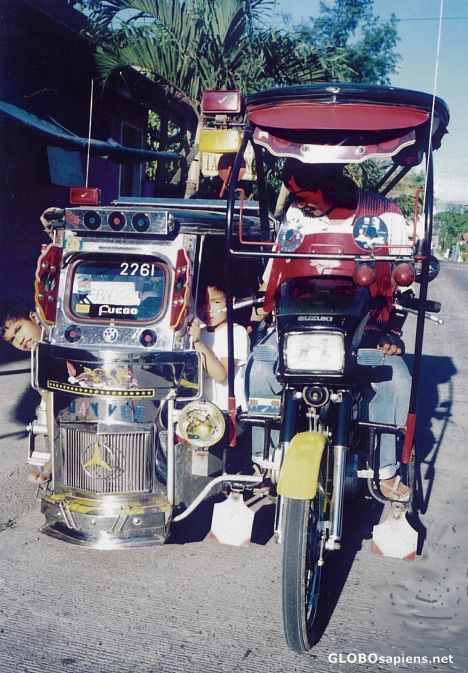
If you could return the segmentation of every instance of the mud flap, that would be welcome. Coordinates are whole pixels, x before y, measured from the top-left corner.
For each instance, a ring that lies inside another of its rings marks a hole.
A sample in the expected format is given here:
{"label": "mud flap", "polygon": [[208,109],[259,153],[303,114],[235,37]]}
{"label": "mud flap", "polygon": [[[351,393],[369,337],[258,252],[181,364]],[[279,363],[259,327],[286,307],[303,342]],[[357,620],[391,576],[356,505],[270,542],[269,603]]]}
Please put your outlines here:
{"label": "mud flap", "polygon": [[248,508],[243,499],[242,493],[231,492],[225,501],[215,504],[213,511],[211,530],[209,534],[209,538],[228,545],[249,547],[251,538],[254,518],[254,512]]}
{"label": "mud flap", "polygon": [[302,432],[295,435],[291,440],[284,459],[279,478],[277,491],[282,496],[290,498],[307,500],[315,497],[317,489],[319,470],[326,439],[325,435],[315,432]]}
{"label": "mud flap", "polygon": [[418,534],[416,530],[411,527],[406,518],[407,506],[400,503],[391,503],[387,518],[381,523],[373,527],[372,552],[376,555],[414,561],[416,557],[418,538]]}

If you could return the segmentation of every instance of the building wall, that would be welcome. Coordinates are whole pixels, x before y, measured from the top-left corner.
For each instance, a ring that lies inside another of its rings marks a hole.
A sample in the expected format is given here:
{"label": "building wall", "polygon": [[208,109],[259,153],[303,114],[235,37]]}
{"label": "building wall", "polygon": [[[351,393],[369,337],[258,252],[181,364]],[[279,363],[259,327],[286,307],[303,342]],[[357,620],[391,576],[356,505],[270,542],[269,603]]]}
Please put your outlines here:
{"label": "building wall", "polygon": [[[3,0],[0,4],[0,98],[45,120],[54,120],[70,132],[87,138],[88,132],[91,78],[96,76],[92,45],[79,32],[84,19],[63,0],[36,0],[34,4],[21,0]],[[32,306],[34,272],[41,243],[48,242],[39,221],[40,214],[47,206],[67,206],[69,186],[56,184],[52,181],[46,141],[16,122],[0,115],[0,146],[2,157],[0,164],[0,249],[4,260],[0,272],[0,297],[15,299]],[[95,83],[92,130],[92,137],[101,140],[113,139],[121,143],[121,124],[125,122],[146,131],[147,109],[129,96],[108,86],[104,91]],[[108,203],[119,194],[120,166],[104,158],[90,157],[88,186],[98,186],[102,191],[102,203]],[[66,181],[65,166],[80,168],[84,177],[86,168],[86,155],[64,162],[62,172],[58,163],[59,181]]]}

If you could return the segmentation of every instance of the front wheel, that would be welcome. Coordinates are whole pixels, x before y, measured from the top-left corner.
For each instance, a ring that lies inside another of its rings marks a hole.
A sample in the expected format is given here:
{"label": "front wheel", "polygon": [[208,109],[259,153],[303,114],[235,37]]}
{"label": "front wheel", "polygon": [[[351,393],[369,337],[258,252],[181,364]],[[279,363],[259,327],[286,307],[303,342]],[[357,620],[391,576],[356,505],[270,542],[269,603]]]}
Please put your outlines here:
{"label": "front wheel", "polygon": [[302,500],[283,498],[283,557],[282,590],[283,619],[286,642],[293,651],[302,652],[309,650],[317,640],[318,605],[322,568],[319,564],[322,529],[322,499],[319,495],[313,500]]}

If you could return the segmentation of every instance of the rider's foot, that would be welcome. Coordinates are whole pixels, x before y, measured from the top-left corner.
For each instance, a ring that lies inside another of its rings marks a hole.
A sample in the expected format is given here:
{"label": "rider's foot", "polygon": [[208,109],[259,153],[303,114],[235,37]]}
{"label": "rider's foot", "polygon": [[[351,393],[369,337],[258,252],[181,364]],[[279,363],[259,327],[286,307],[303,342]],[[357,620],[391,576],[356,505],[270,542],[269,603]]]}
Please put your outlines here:
{"label": "rider's foot", "polygon": [[44,467],[40,468],[34,468],[28,476],[28,481],[34,484],[40,485],[51,481],[52,476],[50,463],[47,463]]}
{"label": "rider's foot", "polygon": [[410,488],[401,481],[401,477],[398,475],[390,479],[380,480],[379,487],[381,494],[386,498],[393,501],[404,502],[408,502],[410,498]]}

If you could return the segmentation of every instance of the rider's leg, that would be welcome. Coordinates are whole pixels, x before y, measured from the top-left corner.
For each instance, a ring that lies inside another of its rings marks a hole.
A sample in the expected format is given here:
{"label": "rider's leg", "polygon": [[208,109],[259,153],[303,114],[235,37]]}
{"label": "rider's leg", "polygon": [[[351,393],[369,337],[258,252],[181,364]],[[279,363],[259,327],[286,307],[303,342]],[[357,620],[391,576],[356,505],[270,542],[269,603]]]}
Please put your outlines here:
{"label": "rider's leg", "polygon": [[[369,420],[381,423],[393,424],[401,426],[405,425],[407,416],[411,383],[411,376],[405,362],[401,356],[385,356],[384,365],[392,368],[391,379],[372,384],[375,394],[369,404]],[[397,439],[394,435],[382,432],[380,440],[380,451],[379,476],[381,480],[390,479],[395,475],[399,466],[396,459]]]}
{"label": "rider's leg", "polygon": [[[253,349],[246,366],[246,394],[249,410],[254,413],[271,415],[274,410],[271,406],[272,400],[279,399],[282,387],[277,381],[275,372],[278,344],[276,331],[271,329]],[[262,462],[264,455],[265,431],[263,427],[252,427],[252,458],[254,462]],[[278,430],[272,430],[270,434],[269,448],[268,452],[270,459],[278,442]]]}

